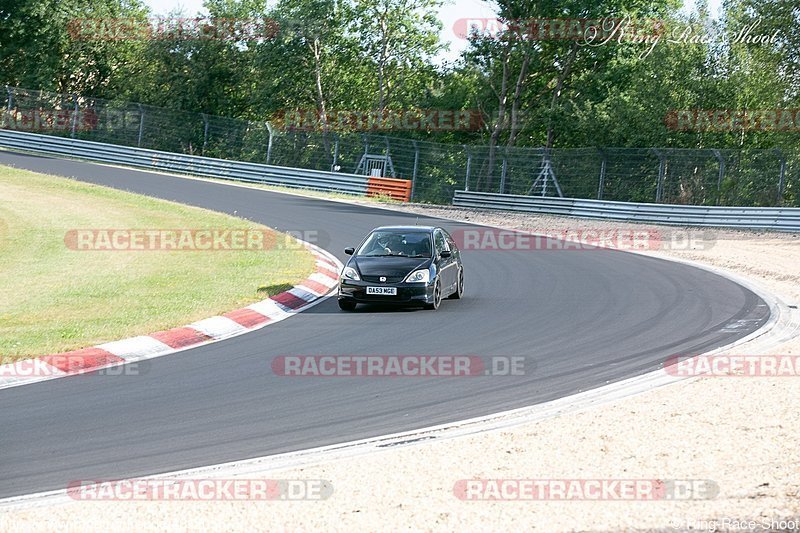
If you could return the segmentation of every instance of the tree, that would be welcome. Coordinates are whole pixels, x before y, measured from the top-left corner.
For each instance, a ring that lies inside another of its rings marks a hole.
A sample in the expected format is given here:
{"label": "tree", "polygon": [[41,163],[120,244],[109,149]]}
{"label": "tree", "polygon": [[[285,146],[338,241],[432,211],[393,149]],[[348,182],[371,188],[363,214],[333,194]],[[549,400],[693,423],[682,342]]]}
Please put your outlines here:
{"label": "tree", "polygon": [[355,0],[354,9],[356,16],[354,28],[362,45],[364,58],[375,66],[375,86],[376,94],[374,108],[380,114],[392,103],[408,104],[413,102],[413,98],[434,74],[430,64],[431,58],[443,48],[438,39],[441,24],[436,17],[436,11],[442,4],[441,0]]}
{"label": "tree", "polygon": [[103,19],[107,20],[124,19],[143,20],[148,12],[139,0],[7,0],[0,9],[0,78],[5,84],[61,92],[99,95],[116,93],[124,85],[129,66],[142,59],[140,45],[131,41],[110,39],[102,34],[109,29],[93,24],[92,20]]}

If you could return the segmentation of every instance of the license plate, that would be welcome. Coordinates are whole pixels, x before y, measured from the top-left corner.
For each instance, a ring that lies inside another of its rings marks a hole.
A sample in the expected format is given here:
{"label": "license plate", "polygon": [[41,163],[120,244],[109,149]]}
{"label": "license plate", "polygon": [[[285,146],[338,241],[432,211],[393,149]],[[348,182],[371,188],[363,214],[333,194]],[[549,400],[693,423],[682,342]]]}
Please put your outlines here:
{"label": "license plate", "polygon": [[395,296],[397,293],[397,288],[393,287],[367,287],[365,292],[369,295],[388,295]]}

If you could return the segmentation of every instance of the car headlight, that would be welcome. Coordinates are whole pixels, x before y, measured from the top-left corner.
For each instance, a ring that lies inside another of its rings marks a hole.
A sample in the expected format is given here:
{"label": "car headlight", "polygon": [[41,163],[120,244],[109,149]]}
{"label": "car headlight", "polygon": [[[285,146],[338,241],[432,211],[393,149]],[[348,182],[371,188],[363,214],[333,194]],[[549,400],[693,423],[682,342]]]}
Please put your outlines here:
{"label": "car headlight", "polygon": [[428,269],[423,269],[417,270],[408,275],[404,282],[408,283],[428,283],[430,279],[430,274]]}
{"label": "car headlight", "polygon": [[345,267],[342,272],[342,277],[347,279],[354,280],[360,280],[360,277],[358,273],[354,268],[350,267]]}

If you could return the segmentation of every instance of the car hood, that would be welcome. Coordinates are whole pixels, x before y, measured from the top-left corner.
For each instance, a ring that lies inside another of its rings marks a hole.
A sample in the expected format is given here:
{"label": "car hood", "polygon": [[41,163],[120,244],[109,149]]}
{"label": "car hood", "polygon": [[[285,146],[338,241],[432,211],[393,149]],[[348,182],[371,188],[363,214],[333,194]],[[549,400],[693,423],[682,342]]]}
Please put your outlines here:
{"label": "car hood", "polygon": [[404,277],[414,270],[421,268],[427,268],[430,264],[432,258],[412,258],[399,256],[383,257],[367,257],[361,256],[352,258],[349,266],[357,265],[357,268],[363,276],[385,276],[389,278]]}

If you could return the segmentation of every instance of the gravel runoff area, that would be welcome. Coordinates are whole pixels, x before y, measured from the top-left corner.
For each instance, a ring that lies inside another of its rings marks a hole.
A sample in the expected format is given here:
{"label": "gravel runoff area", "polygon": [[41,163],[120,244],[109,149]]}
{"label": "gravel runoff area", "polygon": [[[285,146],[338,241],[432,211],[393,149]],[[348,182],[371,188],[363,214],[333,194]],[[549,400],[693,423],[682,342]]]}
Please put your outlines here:
{"label": "gravel runoff area", "polygon": [[[800,377],[708,377],[686,380],[633,397],[509,429],[388,450],[353,458],[339,459],[307,467],[271,471],[263,476],[272,479],[325,479],[333,485],[333,495],[324,501],[220,502],[70,502],[44,507],[9,511],[0,515],[0,529],[7,531],[112,529],[126,531],[211,530],[444,530],[486,531],[508,529],[555,531],[683,530],[722,531],[800,530],[800,403]],[[464,501],[454,496],[454,484],[461,479],[628,479],[712,480],[720,490],[713,499],[638,501]],[[722,230],[704,230],[714,243],[701,249],[652,251],[652,255],[693,260],[744,276],[792,305],[800,304],[800,235]],[[590,229],[631,229],[629,224],[521,214],[413,205],[396,208],[436,216],[538,232]],[[770,350],[772,354],[800,355],[800,340],[796,339]],[[658,226],[645,227],[668,234],[677,228]],[[746,344],[729,353],[750,354]]]}

